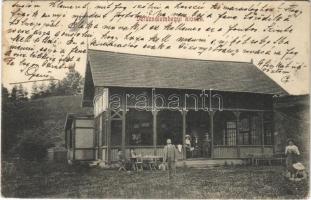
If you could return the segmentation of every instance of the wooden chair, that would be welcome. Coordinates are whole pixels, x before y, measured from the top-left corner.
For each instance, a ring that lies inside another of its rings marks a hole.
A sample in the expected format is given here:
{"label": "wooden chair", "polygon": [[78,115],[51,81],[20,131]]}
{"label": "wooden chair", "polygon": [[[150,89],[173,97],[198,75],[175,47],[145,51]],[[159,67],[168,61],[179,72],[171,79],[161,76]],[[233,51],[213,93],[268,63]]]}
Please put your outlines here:
{"label": "wooden chair", "polygon": [[134,158],[135,157],[131,157],[130,160],[131,169],[135,171],[137,171],[136,161],[136,157]]}
{"label": "wooden chair", "polygon": [[126,161],[124,160],[119,160],[119,167],[118,171],[122,171],[123,169],[123,171],[127,171],[126,168]]}
{"label": "wooden chair", "polygon": [[149,160],[148,158],[147,164],[150,170],[156,170],[157,169],[156,166],[156,160],[154,158],[150,158]]}
{"label": "wooden chair", "polygon": [[143,170],[143,161],[142,157],[136,157],[136,159],[135,166],[137,171],[141,170],[142,172]]}

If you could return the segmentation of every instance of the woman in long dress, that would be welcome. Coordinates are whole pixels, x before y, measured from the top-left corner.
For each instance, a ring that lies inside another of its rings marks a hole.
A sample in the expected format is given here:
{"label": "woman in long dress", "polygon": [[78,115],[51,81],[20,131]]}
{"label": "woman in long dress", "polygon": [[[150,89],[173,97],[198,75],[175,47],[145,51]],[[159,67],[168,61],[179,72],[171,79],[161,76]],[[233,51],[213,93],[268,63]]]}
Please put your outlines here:
{"label": "woman in long dress", "polygon": [[298,157],[300,154],[300,153],[297,146],[294,143],[292,139],[289,139],[288,142],[288,144],[285,149],[286,161],[286,166],[287,170],[289,173],[291,178],[293,177],[295,173],[295,168],[294,170],[293,164],[297,163]]}

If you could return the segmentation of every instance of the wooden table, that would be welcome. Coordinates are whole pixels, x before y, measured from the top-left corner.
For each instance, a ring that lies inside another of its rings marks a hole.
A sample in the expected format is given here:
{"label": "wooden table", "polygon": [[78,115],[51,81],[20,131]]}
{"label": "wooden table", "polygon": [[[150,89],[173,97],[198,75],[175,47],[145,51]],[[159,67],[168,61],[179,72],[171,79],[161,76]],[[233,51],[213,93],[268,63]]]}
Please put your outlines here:
{"label": "wooden table", "polygon": [[158,169],[159,164],[163,161],[163,157],[162,156],[146,155],[144,156],[138,156],[134,158],[130,158],[130,159],[132,163],[135,163],[137,169],[138,167],[138,165],[143,165],[149,167],[150,170],[154,170]]}
{"label": "wooden table", "polygon": [[149,161],[159,164],[161,162],[163,162],[163,157],[161,156],[155,156],[149,155],[151,156],[148,155],[146,156],[142,156],[143,163],[144,162],[151,162]]}
{"label": "wooden table", "polygon": [[150,170],[157,170],[159,166],[159,164],[163,161],[163,157],[162,156],[146,155],[147,156],[142,156],[143,163],[148,166]]}

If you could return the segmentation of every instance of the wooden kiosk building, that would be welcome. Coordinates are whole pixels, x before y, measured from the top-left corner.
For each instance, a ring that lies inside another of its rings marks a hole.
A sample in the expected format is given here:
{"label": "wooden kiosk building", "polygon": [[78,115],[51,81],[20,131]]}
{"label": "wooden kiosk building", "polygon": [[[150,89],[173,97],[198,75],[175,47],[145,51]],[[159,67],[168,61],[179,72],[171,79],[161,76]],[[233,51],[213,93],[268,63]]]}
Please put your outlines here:
{"label": "wooden kiosk building", "polygon": [[[235,159],[244,158],[250,155],[274,155],[273,112],[273,96],[288,94],[281,87],[251,63],[220,61],[212,61],[148,56],[93,50],[89,50],[88,53],[82,106],[94,106],[94,134],[89,134],[93,141],[92,146],[84,150],[92,153],[80,155],[79,159],[89,160],[96,159],[108,161],[117,160],[117,153],[120,148],[128,157],[130,148],[144,155],[163,155],[162,151],[167,138],[172,139],[172,143],[178,146],[182,155],[181,159],[194,158],[219,159]],[[186,135],[189,139],[191,147],[190,153],[186,153],[186,139]],[[71,138],[76,138],[73,134]]]}

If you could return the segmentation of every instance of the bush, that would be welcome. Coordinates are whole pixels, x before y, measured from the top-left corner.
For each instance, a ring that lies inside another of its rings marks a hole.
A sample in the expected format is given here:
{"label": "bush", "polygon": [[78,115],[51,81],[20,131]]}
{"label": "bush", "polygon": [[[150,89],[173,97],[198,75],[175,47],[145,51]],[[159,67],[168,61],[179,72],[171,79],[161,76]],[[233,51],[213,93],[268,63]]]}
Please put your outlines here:
{"label": "bush", "polygon": [[47,155],[47,152],[48,148],[52,147],[52,144],[48,137],[46,137],[44,129],[40,128],[32,132],[26,132],[22,134],[21,135],[17,143],[15,152],[23,159],[33,161],[41,161],[45,159]]}

